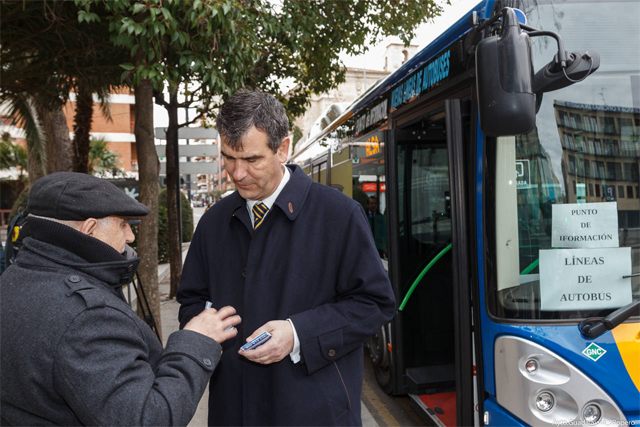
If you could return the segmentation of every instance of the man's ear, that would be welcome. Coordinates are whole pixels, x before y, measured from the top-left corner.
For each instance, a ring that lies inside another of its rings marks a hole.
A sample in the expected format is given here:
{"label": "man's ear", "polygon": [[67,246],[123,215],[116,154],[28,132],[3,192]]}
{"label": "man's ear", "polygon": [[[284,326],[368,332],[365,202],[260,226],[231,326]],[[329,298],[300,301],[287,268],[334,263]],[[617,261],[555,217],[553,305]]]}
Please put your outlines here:
{"label": "man's ear", "polygon": [[281,144],[278,148],[277,153],[280,163],[286,163],[287,159],[288,159],[290,140],[288,136],[284,138],[283,139]]}
{"label": "man's ear", "polygon": [[87,235],[93,235],[96,229],[97,229],[98,223],[97,219],[93,218],[89,218],[84,221],[83,221],[79,231]]}

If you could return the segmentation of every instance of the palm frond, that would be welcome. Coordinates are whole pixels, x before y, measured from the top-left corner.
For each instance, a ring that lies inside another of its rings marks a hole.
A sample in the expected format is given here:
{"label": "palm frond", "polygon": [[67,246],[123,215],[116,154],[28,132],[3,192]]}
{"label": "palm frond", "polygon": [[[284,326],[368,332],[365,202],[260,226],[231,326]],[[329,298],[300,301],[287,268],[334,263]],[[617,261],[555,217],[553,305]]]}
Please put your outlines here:
{"label": "palm frond", "polygon": [[12,93],[2,92],[0,95],[0,102],[8,104],[8,115],[15,119],[15,125],[24,129],[27,143],[27,150],[32,153],[38,161],[43,172],[46,173],[46,160],[47,162],[46,147],[47,143],[45,133],[42,127],[35,108],[33,100],[30,96],[25,93]]}
{"label": "palm frond", "polygon": [[107,121],[112,123],[113,121],[110,110],[110,106],[109,95],[108,91],[103,88],[96,93],[96,94],[100,102],[100,107],[102,114],[107,120]]}

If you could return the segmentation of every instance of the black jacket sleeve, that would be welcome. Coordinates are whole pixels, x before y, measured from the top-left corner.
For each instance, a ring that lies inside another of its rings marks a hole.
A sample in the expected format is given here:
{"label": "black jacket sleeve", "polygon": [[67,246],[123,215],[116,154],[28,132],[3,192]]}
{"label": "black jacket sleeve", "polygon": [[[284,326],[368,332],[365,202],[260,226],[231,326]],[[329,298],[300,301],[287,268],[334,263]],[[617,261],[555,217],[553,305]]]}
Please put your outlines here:
{"label": "black jacket sleeve", "polygon": [[140,327],[128,315],[112,307],[101,307],[86,310],[75,318],[58,344],[54,364],[54,386],[80,420],[86,425],[186,425],[195,413],[198,403],[221,356],[221,346],[212,339],[192,331],[177,331],[170,336],[165,350],[153,360],[149,360],[149,346]]}
{"label": "black jacket sleeve", "polygon": [[335,286],[336,292],[335,301],[291,316],[300,341],[300,349],[306,371],[310,374],[342,357],[359,347],[383,325],[393,317],[395,310],[395,300],[389,279],[380,259],[363,209],[359,205],[353,209],[345,229],[341,248],[335,252],[340,260],[335,283],[327,283],[326,286]]}

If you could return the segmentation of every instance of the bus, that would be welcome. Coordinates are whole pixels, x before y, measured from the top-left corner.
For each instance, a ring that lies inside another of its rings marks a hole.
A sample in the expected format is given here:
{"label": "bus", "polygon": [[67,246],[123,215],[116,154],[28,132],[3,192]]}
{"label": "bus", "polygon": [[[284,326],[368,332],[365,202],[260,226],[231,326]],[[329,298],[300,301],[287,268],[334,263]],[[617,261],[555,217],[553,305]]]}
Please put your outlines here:
{"label": "bus", "polygon": [[481,2],[395,72],[374,85],[323,128],[317,136],[299,143],[289,161],[299,165],[314,181],[330,186],[362,203],[369,216],[381,260],[388,272],[397,301],[396,316],[367,343],[378,383],[388,394],[407,394],[424,419],[435,425],[595,425],[640,423],[640,24],[640,3],[636,0],[487,0]]}

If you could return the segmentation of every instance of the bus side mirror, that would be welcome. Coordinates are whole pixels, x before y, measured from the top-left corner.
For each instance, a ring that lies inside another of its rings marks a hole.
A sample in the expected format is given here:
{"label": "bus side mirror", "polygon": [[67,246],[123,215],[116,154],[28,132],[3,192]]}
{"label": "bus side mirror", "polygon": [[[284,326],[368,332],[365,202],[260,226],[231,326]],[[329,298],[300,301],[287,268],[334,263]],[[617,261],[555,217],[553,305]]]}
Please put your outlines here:
{"label": "bus side mirror", "polygon": [[511,9],[506,9],[502,16],[502,30],[500,35],[486,38],[478,43],[476,53],[476,78],[481,131],[490,136],[500,136],[526,134],[535,127],[535,95],[533,89],[533,71],[529,36],[521,30],[515,12]]}

